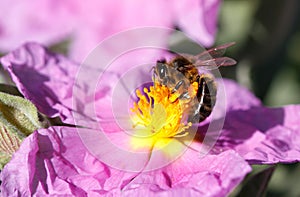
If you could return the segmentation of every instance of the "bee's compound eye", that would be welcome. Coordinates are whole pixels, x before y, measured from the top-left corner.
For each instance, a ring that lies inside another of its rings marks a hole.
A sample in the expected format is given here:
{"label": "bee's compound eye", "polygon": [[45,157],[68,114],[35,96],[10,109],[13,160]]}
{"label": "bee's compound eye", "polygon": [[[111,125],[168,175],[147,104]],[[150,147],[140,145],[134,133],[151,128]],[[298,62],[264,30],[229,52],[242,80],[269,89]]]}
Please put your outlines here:
{"label": "bee's compound eye", "polygon": [[167,68],[166,64],[160,62],[156,62],[158,63],[156,64],[158,77],[161,79],[165,78],[167,75]]}

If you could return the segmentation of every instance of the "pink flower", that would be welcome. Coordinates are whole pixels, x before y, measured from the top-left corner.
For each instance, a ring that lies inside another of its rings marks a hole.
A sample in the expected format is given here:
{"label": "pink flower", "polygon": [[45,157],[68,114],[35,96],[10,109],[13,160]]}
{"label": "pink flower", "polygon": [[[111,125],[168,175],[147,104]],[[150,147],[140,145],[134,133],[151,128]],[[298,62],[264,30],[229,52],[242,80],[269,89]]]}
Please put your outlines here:
{"label": "pink flower", "polygon": [[224,195],[231,191],[251,169],[247,164],[238,154],[233,151],[226,151],[217,155],[209,155],[202,159],[195,158],[197,153],[192,151],[186,152],[183,157],[169,166],[153,171],[141,173],[133,173],[116,170],[105,165],[90,154],[81,140],[75,128],[61,127],[52,127],[52,128],[40,130],[25,139],[19,151],[16,152],[12,160],[6,166],[1,174],[2,184],[1,190],[4,196],[16,196],[44,195],[48,194],[53,195],[94,196],[106,195],[110,196],[115,195],[130,196],[138,194],[143,194],[152,196],[156,194],[165,195],[191,195],[200,194],[204,196],[213,196]]}
{"label": "pink flower", "polygon": [[167,1],[146,1],[146,0],[134,2],[114,1],[101,1],[91,0],[83,2],[78,0],[70,0],[59,2],[54,2],[50,0],[16,1],[12,4],[9,0],[5,0],[0,2],[0,50],[4,52],[12,50],[21,44],[28,41],[36,41],[47,45],[51,45],[59,43],[65,40],[70,40],[69,52],[71,57],[81,62],[85,56],[100,42],[106,38],[116,33],[132,28],[148,26],[171,28],[175,25],[179,27],[189,35],[203,44],[207,46],[213,43],[216,30],[216,23],[220,1],[218,0],[209,0]]}
{"label": "pink flower", "polygon": [[[38,44],[29,43],[2,58],[1,62],[10,73],[12,78],[23,95],[37,106],[39,110],[51,117],[59,115],[63,120],[69,123],[82,123],[90,128],[72,128],[64,126],[58,126],[39,130],[25,139],[20,148],[3,170],[1,174],[2,183],[1,188],[3,195],[44,195],[48,194],[57,195],[61,194],[78,196],[93,195],[122,195],[127,196],[138,195],[179,195],[223,196],[227,194],[239,183],[250,170],[248,162],[252,164],[287,162],[299,161],[300,156],[299,137],[300,130],[298,124],[300,118],[299,105],[289,106],[273,109],[263,107],[258,99],[253,96],[250,92],[229,80],[224,80],[224,84],[226,95],[224,107],[226,114],[223,128],[218,136],[215,132],[205,133],[209,125],[209,120],[199,125],[195,137],[183,152],[175,158],[165,160],[162,155],[150,149],[130,157],[125,154],[120,154],[115,147],[110,147],[102,143],[104,138],[91,138],[104,134],[113,142],[128,145],[128,137],[118,130],[116,125],[110,123],[101,125],[102,131],[96,130],[99,126],[97,121],[102,121],[111,114],[110,99],[113,95],[113,84],[118,78],[120,73],[112,71],[107,75],[103,75],[101,86],[97,86],[93,96],[89,94],[92,84],[79,84],[74,81],[75,74],[79,69],[79,65],[73,63],[61,55],[50,53]],[[206,145],[202,138],[206,135],[211,138],[218,137],[214,146],[205,156],[198,151]],[[222,120],[222,105],[225,98],[218,97],[214,117],[211,121],[218,125]],[[137,82],[146,77],[151,77],[149,73],[141,73],[131,80]],[[89,106],[96,106],[95,116],[90,116]],[[86,71],[89,77],[95,72],[92,68]],[[84,122],[77,122],[74,118],[79,118]],[[74,91],[74,85],[78,88],[75,95]],[[107,162],[109,157],[112,163]],[[158,163],[161,161],[170,163]],[[74,102],[72,106],[72,95]]]}

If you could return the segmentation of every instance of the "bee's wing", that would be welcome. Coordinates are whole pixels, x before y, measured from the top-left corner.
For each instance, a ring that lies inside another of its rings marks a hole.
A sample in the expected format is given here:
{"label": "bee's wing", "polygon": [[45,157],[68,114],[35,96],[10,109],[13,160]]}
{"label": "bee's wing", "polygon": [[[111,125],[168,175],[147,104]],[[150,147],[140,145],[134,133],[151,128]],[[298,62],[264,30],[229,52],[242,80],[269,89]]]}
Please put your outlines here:
{"label": "bee's wing", "polygon": [[237,63],[234,59],[227,57],[217,57],[219,58],[214,58],[206,60],[198,60],[193,64],[197,67],[201,67],[201,69],[209,70],[213,70],[216,69],[221,66],[231,66],[236,64]]}
{"label": "bee's wing", "polygon": [[207,60],[213,58],[215,58],[223,56],[226,51],[226,49],[234,45],[236,43],[234,42],[230,42],[232,43],[228,43],[221,45],[218,46],[207,50],[195,56],[196,59]]}
{"label": "bee's wing", "polygon": [[222,57],[224,54],[227,48],[234,45],[236,43],[232,42],[231,43],[227,43],[222,45],[220,45],[214,48],[209,49],[200,53],[200,54],[193,56],[194,55],[184,54],[181,55],[188,59],[197,67],[201,67],[202,69],[211,70],[217,69],[218,67],[223,66],[229,66],[237,64],[235,63],[237,62],[233,59],[228,57]]}

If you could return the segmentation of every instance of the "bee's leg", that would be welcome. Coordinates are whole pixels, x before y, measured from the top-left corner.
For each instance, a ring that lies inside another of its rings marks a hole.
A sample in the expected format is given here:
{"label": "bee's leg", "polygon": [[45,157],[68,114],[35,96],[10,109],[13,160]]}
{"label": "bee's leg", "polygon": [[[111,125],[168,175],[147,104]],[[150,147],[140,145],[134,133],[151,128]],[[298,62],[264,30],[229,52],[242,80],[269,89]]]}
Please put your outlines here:
{"label": "bee's leg", "polygon": [[176,83],[175,87],[171,90],[171,97],[170,95],[171,99],[169,99],[173,102],[177,100],[178,99],[183,100],[187,100],[191,99],[191,97],[188,91],[183,91],[185,92],[181,91],[187,89],[183,86],[185,86],[185,84],[183,80],[180,80],[180,81]]}
{"label": "bee's leg", "polygon": [[191,99],[190,94],[189,96],[189,92],[186,92],[182,94],[179,96],[179,99],[187,100]]}
{"label": "bee's leg", "polygon": [[180,80],[175,86],[172,90],[171,93],[173,94],[179,90],[179,88],[181,88],[183,86],[184,82],[183,80]]}

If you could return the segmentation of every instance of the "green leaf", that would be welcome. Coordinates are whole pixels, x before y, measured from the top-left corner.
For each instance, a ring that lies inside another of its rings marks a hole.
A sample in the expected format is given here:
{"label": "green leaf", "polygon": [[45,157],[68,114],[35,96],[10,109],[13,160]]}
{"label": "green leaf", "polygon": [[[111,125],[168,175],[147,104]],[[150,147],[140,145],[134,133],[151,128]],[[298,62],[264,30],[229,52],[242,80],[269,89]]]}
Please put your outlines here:
{"label": "green leaf", "polygon": [[11,95],[6,93],[0,92],[0,170],[8,162],[13,154],[19,147],[23,139],[34,131],[40,128],[43,126],[39,119],[39,115],[36,107],[29,101],[19,96]]}
{"label": "green leaf", "polygon": [[9,162],[10,159],[13,154],[19,147],[23,139],[23,138],[15,134],[8,131],[5,126],[1,124],[0,127],[0,169],[2,169],[7,162]]}
{"label": "green leaf", "polygon": [[22,137],[24,137],[30,134],[35,130],[42,127],[38,117],[38,112],[36,107],[29,101],[18,96],[11,95],[1,92],[0,93],[0,123],[2,123],[9,131],[14,133]]}

